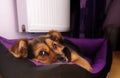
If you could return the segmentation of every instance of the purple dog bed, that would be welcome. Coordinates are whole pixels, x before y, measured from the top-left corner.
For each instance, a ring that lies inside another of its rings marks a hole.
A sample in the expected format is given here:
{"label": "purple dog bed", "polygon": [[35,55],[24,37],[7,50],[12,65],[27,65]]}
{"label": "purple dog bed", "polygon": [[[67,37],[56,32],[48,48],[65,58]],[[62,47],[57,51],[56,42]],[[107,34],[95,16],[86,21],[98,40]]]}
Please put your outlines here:
{"label": "purple dog bed", "polygon": [[[61,77],[57,77],[60,78],[69,78],[67,77],[72,78],[74,77],[77,78],[97,78],[95,77],[99,78],[99,77],[100,76],[102,76],[101,74],[105,74],[103,76],[107,76],[106,75],[109,71],[111,64],[111,54],[108,55],[110,55],[109,58],[109,62],[106,61],[108,61],[108,57],[107,40],[105,39],[84,39],[68,38],[69,37],[65,38],[71,41],[79,47],[81,48],[81,50],[85,56],[88,61],[89,61],[93,68],[93,71],[91,72],[89,72],[85,70],[79,66],[76,65],[71,63],[69,64],[56,64],[48,66],[44,65],[43,65],[40,63],[39,63],[26,59],[20,60],[22,59],[17,59],[13,58],[7,50],[8,54],[9,53],[6,57],[9,57],[9,54],[13,60],[11,61],[14,63],[16,62],[17,63],[20,61],[24,61],[22,62],[26,64],[24,65],[20,65],[23,66],[19,68],[24,68],[26,67],[29,71],[31,73],[35,73],[35,72],[37,73],[42,71],[43,70],[47,70],[45,71],[43,71],[42,74],[41,76],[32,76],[34,77],[30,76],[30,77],[28,75],[26,76],[22,76],[22,78],[28,78],[28,77],[31,78],[41,77],[48,78],[43,76],[42,77],[43,73],[49,70],[49,72],[51,71],[48,69],[51,69],[58,66],[58,69],[56,70],[60,70],[60,66],[61,66],[63,71],[64,69],[64,65],[66,68],[71,66],[72,69],[72,65],[74,67],[73,70],[78,71],[74,74],[76,75],[77,73],[77,76],[76,77],[74,75],[72,76],[71,77],[69,73],[69,72],[73,73],[74,72],[69,71],[69,69],[69,68],[65,70],[68,74],[67,74],[64,73],[65,74]],[[0,36],[0,41],[2,44],[0,46],[1,46],[5,48],[5,49],[10,47],[17,39],[8,39],[1,37]],[[9,76],[6,76],[7,75],[3,72],[7,72],[7,70],[5,67],[6,70],[4,70],[4,64],[10,64],[8,63],[4,63],[2,67],[1,64],[2,62],[3,60],[4,62],[4,58],[2,58],[0,57],[2,60],[1,62],[1,59],[0,61],[0,72],[2,72],[3,76],[4,76],[7,78],[16,78],[14,77],[9,74],[6,74]],[[31,65],[33,66],[31,67],[36,69],[34,70],[33,71],[29,69],[29,65]],[[48,77],[50,78],[54,78],[54,74],[50,76]],[[0,54],[1,56],[3,52],[1,52],[1,48],[0,50]],[[9,65],[7,67],[9,70]],[[107,64],[107,63],[109,63],[108,67]],[[81,76],[80,77],[79,73],[81,74]],[[82,74],[83,74],[85,75],[83,77]],[[101,78],[105,78],[104,77],[100,77]],[[10,59],[6,60],[9,61],[9,60]],[[19,71],[18,69],[17,73]],[[22,75],[24,75],[23,72]],[[20,62],[19,65],[21,64]],[[16,68],[15,71],[17,70]],[[57,72],[56,75],[58,74]],[[17,62],[15,61],[17,60]],[[28,68],[27,66],[28,64]],[[25,71],[24,73],[26,73]],[[63,74],[63,72],[61,73]],[[82,73],[81,73],[79,72],[82,72]],[[70,76],[66,76],[68,75]],[[18,76],[17,78],[19,78]],[[56,76],[55,78],[57,78]],[[3,43],[3,46],[2,45]],[[66,66],[67,65],[69,66]],[[59,73],[60,75],[60,72]],[[89,76],[86,76],[87,75]],[[64,76],[66,77],[63,77]]]}

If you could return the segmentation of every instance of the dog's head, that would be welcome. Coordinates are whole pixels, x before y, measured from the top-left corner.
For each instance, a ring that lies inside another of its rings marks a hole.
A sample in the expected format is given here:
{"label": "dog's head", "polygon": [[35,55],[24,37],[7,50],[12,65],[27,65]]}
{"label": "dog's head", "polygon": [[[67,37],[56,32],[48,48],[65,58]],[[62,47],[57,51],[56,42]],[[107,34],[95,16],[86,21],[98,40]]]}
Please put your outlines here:
{"label": "dog's head", "polygon": [[43,37],[39,37],[32,40],[25,39],[21,39],[19,40],[10,48],[10,52],[17,58],[30,58],[38,62],[40,62],[44,64],[49,64],[57,62],[68,62],[69,60],[66,56],[68,52],[67,53],[63,51],[66,50],[63,48],[65,48],[64,46],[60,44],[56,41],[48,37],[44,36],[45,37],[41,36]]}
{"label": "dog's head", "polygon": [[33,55],[31,54],[29,54],[29,53],[33,53],[34,57],[32,56],[32,59],[33,58],[39,61],[41,61],[40,58],[43,59],[43,57],[46,61],[47,59],[50,61],[47,61],[51,63],[56,62],[66,62],[70,61],[70,50],[66,47],[60,44],[59,42],[52,39],[50,38],[52,37],[45,37],[47,36],[43,37],[39,36],[38,38],[32,40],[30,46],[29,44],[29,49],[31,50],[28,50],[28,56],[29,58],[29,55],[31,59],[31,57],[30,55]]}
{"label": "dog's head", "polygon": [[63,46],[57,42],[53,40],[48,37],[39,37],[37,38],[32,40],[28,47],[29,51],[28,49],[28,56],[29,58],[33,58],[35,60],[39,62],[41,62],[45,64],[50,64],[56,62],[66,62],[69,60],[64,55],[62,51],[63,51],[64,46]]}

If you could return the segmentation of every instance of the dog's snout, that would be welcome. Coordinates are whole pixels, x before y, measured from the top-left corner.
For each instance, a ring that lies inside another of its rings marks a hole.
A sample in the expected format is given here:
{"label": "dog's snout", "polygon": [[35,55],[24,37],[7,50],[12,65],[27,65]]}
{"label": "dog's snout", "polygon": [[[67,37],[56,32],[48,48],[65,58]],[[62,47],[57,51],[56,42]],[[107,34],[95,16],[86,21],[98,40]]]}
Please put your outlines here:
{"label": "dog's snout", "polygon": [[58,55],[57,57],[59,61],[63,62],[67,62],[66,58],[61,55]]}

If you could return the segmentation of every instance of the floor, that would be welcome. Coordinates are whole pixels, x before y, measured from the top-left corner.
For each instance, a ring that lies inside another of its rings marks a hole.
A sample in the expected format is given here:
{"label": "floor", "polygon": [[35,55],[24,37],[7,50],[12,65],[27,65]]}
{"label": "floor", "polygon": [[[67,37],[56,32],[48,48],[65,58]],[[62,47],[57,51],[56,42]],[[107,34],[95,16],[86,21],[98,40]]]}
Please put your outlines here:
{"label": "floor", "polygon": [[118,52],[113,52],[113,62],[111,68],[111,70],[109,74],[108,78],[120,78],[120,51]]}

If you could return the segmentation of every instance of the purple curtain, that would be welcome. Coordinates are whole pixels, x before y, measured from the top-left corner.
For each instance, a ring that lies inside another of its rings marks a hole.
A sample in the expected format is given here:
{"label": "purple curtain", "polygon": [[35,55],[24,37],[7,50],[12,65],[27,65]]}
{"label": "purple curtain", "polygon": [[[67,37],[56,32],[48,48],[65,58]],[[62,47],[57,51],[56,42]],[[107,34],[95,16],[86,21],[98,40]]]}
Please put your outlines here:
{"label": "purple curtain", "polygon": [[106,35],[110,41],[110,42],[112,46],[113,50],[119,50],[120,52],[120,0],[106,0],[106,8],[105,12],[106,16],[103,26],[103,27],[106,31],[104,32],[108,33]]}
{"label": "purple curtain", "polygon": [[70,27],[70,35],[71,37],[75,37],[78,38],[79,37],[80,27],[80,0],[71,0],[71,14]]}
{"label": "purple curtain", "polygon": [[71,27],[70,34],[71,32],[70,36],[74,37],[83,38],[93,38],[100,37],[100,33],[103,31],[101,31],[103,22],[104,20],[104,16],[105,4],[105,0],[71,0]]}

